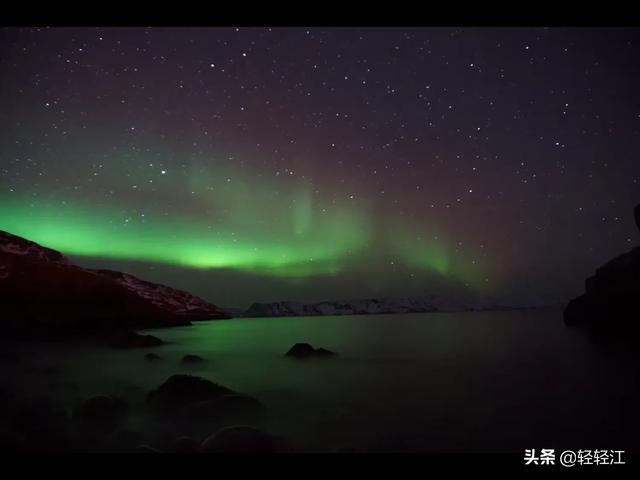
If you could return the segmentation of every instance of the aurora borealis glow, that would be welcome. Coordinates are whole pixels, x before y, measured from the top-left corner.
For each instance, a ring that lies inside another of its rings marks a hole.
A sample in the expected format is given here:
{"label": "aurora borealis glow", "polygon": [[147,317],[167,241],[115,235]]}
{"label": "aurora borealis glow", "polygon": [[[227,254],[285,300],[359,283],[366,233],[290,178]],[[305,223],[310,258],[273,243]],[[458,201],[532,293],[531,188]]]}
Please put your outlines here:
{"label": "aurora borealis glow", "polygon": [[[321,214],[316,219],[308,192],[301,191],[286,199],[293,207],[288,209],[267,200],[254,192],[227,187],[222,195],[211,194],[209,207],[202,205],[207,223],[179,215],[169,215],[151,207],[134,219],[122,218],[120,211],[114,207],[92,206],[88,208],[66,202],[52,201],[41,203],[26,199],[15,201],[8,199],[2,202],[0,218],[8,230],[75,255],[160,262],[194,268],[230,268],[289,276],[337,273],[344,257],[365,247],[370,231],[363,215],[343,205],[334,213]],[[268,218],[270,226],[265,225]]]}
{"label": "aurora borealis glow", "polygon": [[322,300],[342,295],[430,294],[444,288],[536,302],[553,302],[582,287],[580,279],[609,256],[628,247],[636,234],[629,213],[640,190],[640,164],[632,153],[639,148],[640,104],[634,81],[640,78],[636,65],[637,32],[630,30],[379,28],[51,28],[2,28],[0,111],[0,228],[59,250],[93,266],[109,263],[145,278],[186,288],[223,305],[279,300]]}
{"label": "aurora borealis glow", "polygon": [[[201,269],[227,268],[275,276],[296,277],[339,274],[344,266],[367,256],[374,243],[381,254],[392,254],[409,267],[460,277],[466,281],[468,269],[454,267],[455,258],[442,240],[422,238],[417,230],[409,230],[401,223],[391,230],[392,235],[385,235],[381,225],[376,226],[370,211],[362,207],[358,208],[350,198],[340,203],[318,200],[309,184],[297,185],[295,181],[290,192],[278,192],[275,199],[271,193],[277,187],[244,180],[240,185],[252,185],[256,188],[237,188],[225,179],[220,186],[198,196],[198,200],[186,208],[201,208],[208,223],[189,218],[185,213],[171,215],[150,205],[136,218],[122,218],[121,210],[113,206],[93,205],[87,208],[79,202],[49,198],[44,203],[39,200],[5,198],[0,209],[0,220],[6,229],[72,255],[156,262]],[[201,178],[188,181],[188,188],[198,188],[196,184],[204,185]]]}

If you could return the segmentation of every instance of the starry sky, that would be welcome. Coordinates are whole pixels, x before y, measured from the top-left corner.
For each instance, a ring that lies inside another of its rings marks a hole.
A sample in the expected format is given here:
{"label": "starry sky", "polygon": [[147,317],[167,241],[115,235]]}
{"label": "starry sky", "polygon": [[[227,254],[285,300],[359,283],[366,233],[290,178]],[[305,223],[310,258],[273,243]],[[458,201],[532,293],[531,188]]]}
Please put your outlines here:
{"label": "starry sky", "polygon": [[0,228],[62,251],[80,265],[118,269],[194,292],[221,306],[247,306],[254,301],[299,300],[425,295],[482,296],[513,303],[561,304],[582,290],[584,281],[601,263],[639,243],[631,211],[640,198],[640,33],[639,29],[549,28],[341,27],[27,28],[0,28]]}

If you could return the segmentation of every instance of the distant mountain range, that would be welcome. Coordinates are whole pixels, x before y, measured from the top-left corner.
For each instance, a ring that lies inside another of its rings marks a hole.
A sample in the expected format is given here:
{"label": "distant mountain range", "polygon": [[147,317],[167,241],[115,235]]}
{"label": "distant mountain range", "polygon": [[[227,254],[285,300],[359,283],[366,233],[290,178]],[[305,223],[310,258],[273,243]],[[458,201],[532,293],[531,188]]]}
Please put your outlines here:
{"label": "distant mountain range", "polygon": [[471,302],[451,301],[434,295],[410,298],[375,298],[304,303],[288,301],[252,304],[248,309],[229,308],[223,309],[187,292],[164,285],[145,281],[129,274],[111,270],[83,268],[72,263],[62,253],[9,233],[0,230],[0,306],[2,313],[2,326],[9,331],[90,333],[186,325],[192,321],[244,317],[268,317],[404,313],[419,312],[508,310],[519,308],[498,304],[493,298]]}
{"label": "distant mountain range", "polygon": [[181,325],[187,325],[193,320],[228,318],[227,314],[209,302],[183,291],[159,284],[146,281],[125,273],[109,270],[83,268],[73,264],[61,253],[10,233],[0,231],[0,308],[2,312],[2,327],[21,331],[58,331],[82,333],[120,329],[133,329]]}
{"label": "distant mountain range", "polygon": [[452,301],[434,295],[430,296],[407,298],[374,298],[354,300],[327,301],[305,304],[297,302],[285,301],[266,303],[254,303],[246,310],[234,308],[225,310],[231,317],[272,317],[295,316],[337,315],[378,314],[459,311],[512,310],[523,308],[498,304],[492,299],[485,299],[467,303],[459,301]]}

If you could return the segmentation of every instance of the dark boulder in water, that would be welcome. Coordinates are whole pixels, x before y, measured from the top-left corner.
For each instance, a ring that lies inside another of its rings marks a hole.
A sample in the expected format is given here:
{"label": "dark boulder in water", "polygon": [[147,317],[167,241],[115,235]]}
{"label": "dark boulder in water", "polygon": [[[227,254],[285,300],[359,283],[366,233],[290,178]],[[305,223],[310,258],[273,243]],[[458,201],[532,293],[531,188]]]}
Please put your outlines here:
{"label": "dark boulder in water", "polygon": [[291,356],[301,358],[305,358],[311,356],[315,354],[315,350],[310,344],[306,343],[297,343],[293,346],[292,346],[286,354],[286,356]]}
{"label": "dark boulder in water", "polygon": [[227,388],[200,377],[188,375],[173,375],[161,385],[147,395],[147,401],[152,409],[167,413],[180,413],[180,410],[197,402],[208,400],[235,393],[231,390]]}
{"label": "dark boulder in water", "polygon": [[316,349],[308,343],[297,343],[291,347],[285,355],[296,358],[307,358],[316,356],[319,357],[327,357],[335,355],[335,352],[330,351],[323,348]]}
{"label": "dark boulder in water", "polygon": [[[587,328],[599,338],[622,338],[628,335],[640,332],[640,323],[637,318],[640,310],[640,247],[635,247],[630,251],[616,257],[604,265],[598,268],[593,276],[588,278],[585,283],[585,293],[569,302],[564,312],[564,318],[567,325],[574,326],[583,326]],[[640,229],[640,204],[634,209],[635,221]]]}
{"label": "dark boulder in water", "polygon": [[185,364],[195,364],[202,363],[206,362],[206,360],[198,355],[188,354],[189,355],[185,355],[182,359],[182,363]]}
{"label": "dark boulder in water", "polygon": [[256,428],[242,425],[240,426],[232,426],[221,429],[205,439],[199,450],[204,453],[277,453],[281,442],[279,438]]}
{"label": "dark boulder in water", "polygon": [[157,354],[150,352],[145,355],[145,358],[149,361],[153,361],[160,360],[163,358]]}
{"label": "dark boulder in water", "polygon": [[126,402],[118,397],[107,395],[97,395],[86,400],[74,410],[73,415],[74,422],[83,430],[89,432],[103,434],[114,432],[127,418],[128,414],[128,407]]}

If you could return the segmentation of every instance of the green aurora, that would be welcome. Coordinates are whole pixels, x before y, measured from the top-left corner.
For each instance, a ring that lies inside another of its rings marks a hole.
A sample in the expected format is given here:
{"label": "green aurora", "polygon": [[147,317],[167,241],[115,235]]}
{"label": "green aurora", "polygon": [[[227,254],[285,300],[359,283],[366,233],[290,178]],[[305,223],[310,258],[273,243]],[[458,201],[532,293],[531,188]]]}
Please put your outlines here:
{"label": "green aurora", "polygon": [[58,250],[68,255],[151,262],[197,269],[226,269],[292,279],[335,275],[356,270],[386,276],[389,265],[404,267],[406,271],[429,272],[478,289],[483,287],[484,272],[470,254],[450,245],[441,232],[425,226],[394,221],[384,226],[374,205],[368,204],[364,199],[318,191],[305,176],[285,182],[239,175],[237,171],[212,171],[195,163],[181,181],[170,184],[164,174],[157,178],[151,195],[140,188],[132,188],[109,203],[102,197],[93,198],[85,192],[81,202],[79,196],[23,192],[0,196],[0,228]]}

